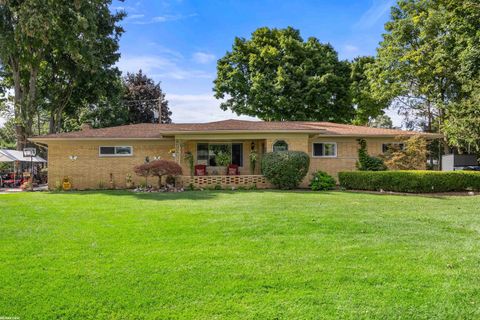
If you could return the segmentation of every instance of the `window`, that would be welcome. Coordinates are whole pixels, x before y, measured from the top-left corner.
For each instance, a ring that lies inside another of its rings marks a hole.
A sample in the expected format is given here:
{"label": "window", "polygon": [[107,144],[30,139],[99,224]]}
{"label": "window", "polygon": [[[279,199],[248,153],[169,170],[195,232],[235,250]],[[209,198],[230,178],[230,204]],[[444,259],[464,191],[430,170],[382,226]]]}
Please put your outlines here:
{"label": "window", "polygon": [[221,153],[227,153],[231,155],[231,146],[230,144],[216,143],[214,144],[209,144],[209,160],[208,165],[211,166],[218,166],[216,159],[217,155]]}
{"label": "window", "polygon": [[283,140],[277,140],[273,145],[273,150],[274,152],[281,151],[288,151],[288,144]]}
{"label": "window", "polygon": [[241,143],[232,143],[232,164],[239,165],[237,166],[242,167],[243,165],[243,144]]}
{"label": "window", "polygon": [[133,148],[130,146],[100,146],[99,149],[99,156],[131,156],[133,153]]}
{"label": "window", "polygon": [[209,157],[209,153],[208,144],[204,143],[198,143],[197,146],[197,162],[200,164],[207,164]]}
{"label": "window", "polygon": [[235,164],[241,167],[243,166],[243,143],[210,143],[212,144],[204,143],[197,143],[197,163],[206,165],[211,166],[217,166],[216,156],[221,152],[225,152],[230,154],[232,159],[231,164]]}
{"label": "window", "polygon": [[337,144],[335,143],[327,142],[323,142],[321,143],[313,143],[313,156],[316,157],[336,157],[337,155]]}
{"label": "window", "polygon": [[388,151],[404,150],[405,148],[405,147],[404,143],[401,143],[395,142],[393,143],[383,143],[382,146],[382,152],[385,153]]}

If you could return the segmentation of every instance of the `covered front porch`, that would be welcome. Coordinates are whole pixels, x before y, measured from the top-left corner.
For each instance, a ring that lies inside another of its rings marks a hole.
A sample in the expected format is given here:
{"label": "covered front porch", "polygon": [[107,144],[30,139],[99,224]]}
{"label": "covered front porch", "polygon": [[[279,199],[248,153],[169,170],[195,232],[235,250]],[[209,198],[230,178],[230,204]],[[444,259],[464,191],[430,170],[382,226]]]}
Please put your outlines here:
{"label": "covered front porch", "polygon": [[262,157],[266,150],[267,139],[259,139],[235,137],[214,137],[200,136],[187,139],[175,139],[175,159],[181,166],[184,174],[181,178],[184,187],[207,188],[268,188],[270,185],[262,174],[260,166]]}

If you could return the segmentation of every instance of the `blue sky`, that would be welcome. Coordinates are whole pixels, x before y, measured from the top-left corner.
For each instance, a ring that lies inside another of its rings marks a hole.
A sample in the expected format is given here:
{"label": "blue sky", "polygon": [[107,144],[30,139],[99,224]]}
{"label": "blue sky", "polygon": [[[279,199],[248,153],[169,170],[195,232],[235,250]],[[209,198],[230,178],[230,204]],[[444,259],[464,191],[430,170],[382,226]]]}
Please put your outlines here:
{"label": "blue sky", "polygon": [[118,64],[121,70],[133,72],[141,68],[148,75],[161,83],[170,103],[174,122],[187,122],[210,121],[237,117],[230,112],[224,112],[219,109],[219,102],[213,98],[212,85],[216,71],[216,60],[230,50],[235,36],[248,38],[255,29],[263,26],[281,28],[291,26],[300,30],[304,39],[313,36],[324,42],[330,42],[338,52],[341,59],[350,59],[360,55],[373,55],[383,32],[383,26],[389,17],[390,7],[394,4],[394,0],[316,0],[279,1],[267,0],[259,1],[247,0],[154,0],[132,1],[127,0],[123,2],[114,2],[111,10],[125,10],[129,16],[122,22],[125,32],[120,41],[121,59]]}
{"label": "blue sky", "polygon": [[[255,29],[262,26],[281,28],[291,26],[300,30],[304,39],[313,36],[326,43],[331,43],[338,52],[341,59],[350,59],[360,55],[374,55],[394,0],[298,0],[294,1],[252,0],[126,0],[125,2],[115,1],[112,5],[112,10],[124,10],[128,15],[122,23],[125,30],[120,42],[121,58],[117,65],[124,72],[134,72],[140,69],[157,81],[161,82],[172,111],[174,122],[193,122],[212,121],[238,117],[234,114],[220,110],[219,103],[212,95],[212,85],[216,72],[216,60],[230,50],[235,36],[248,38]],[[396,125],[400,125],[400,118],[393,112],[389,112]]]}

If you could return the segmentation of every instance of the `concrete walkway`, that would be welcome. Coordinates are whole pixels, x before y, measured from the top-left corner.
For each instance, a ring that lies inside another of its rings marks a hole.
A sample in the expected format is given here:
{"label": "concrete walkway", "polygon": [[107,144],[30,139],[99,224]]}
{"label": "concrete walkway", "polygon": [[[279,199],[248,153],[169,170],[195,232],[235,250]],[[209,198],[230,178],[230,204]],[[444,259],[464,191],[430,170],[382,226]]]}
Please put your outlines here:
{"label": "concrete walkway", "polygon": [[[23,192],[23,190],[19,188],[0,188],[0,194],[14,193],[19,192]],[[34,191],[46,191],[48,190],[48,186],[46,185],[39,185],[41,186],[34,187]]]}

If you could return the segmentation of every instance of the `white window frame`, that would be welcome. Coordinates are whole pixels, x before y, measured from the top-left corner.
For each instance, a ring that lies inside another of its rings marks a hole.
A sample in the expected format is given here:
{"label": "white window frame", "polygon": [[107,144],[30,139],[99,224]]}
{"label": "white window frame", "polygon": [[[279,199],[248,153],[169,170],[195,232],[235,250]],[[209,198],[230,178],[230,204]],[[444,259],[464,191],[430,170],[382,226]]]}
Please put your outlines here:
{"label": "white window frame", "polygon": [[281,142],[282,140],[287,146],[287,150],[285,151],[289,151],[289,142],[288,144],[287,140],[283,139],[277,139],[277,141],[276,139],[272,145],[272,152],[276,152],[274,151],[274,147],[277,142]]}
{"label": "white window frame", "polygon": [[[114,145],[116,146],[108,145],[101,145],[103,146],[99,146],[98,149],[99,157],[129,157],[133,156],[133,146],[120,146]],[[117,153],[111,154],[101,154],[101,148],[105,148],[106,147],[112,147],[114,148],[114,152],[116,152],[116,148],[130,148],[131,152],[130,154],[115,154]]]}
{"label": "white window frame", "polygon": [[[312,142],[312,158],[337,158],[338,152],[338,146],[336,142],[328,142],[319,141],[315,142]],[[314,153],[314,145],[316,144],[323,144],[325,147],[325,144],[331,144],[335,146],[335,154],[333,155],[328,155],[316,156]]]}
{"label": "white window frame", "polygon": [[[235,144],[239,144],[242,146],[241,151],[241,160],[242,166],[239,166],[239,168],[244,168],[245,163],[244,154],[244,144],[246,144],[242,141],[221,142],[216,141],[217,142],[197,142],[195,148],[196,148],[195,161],[196,164],[203,164],[209,167],[210,167],[209,162],[210,159],[204,160],[199,160],[198,157],[198,144],[206,144],[207,146],[208,153],[208,157],[210,157],[210,145],[228,145],[230,149],[231,154],[231,156],[233,152],[232,149],[232,145]],[[206,163],[203,162],[206,161]]]}

